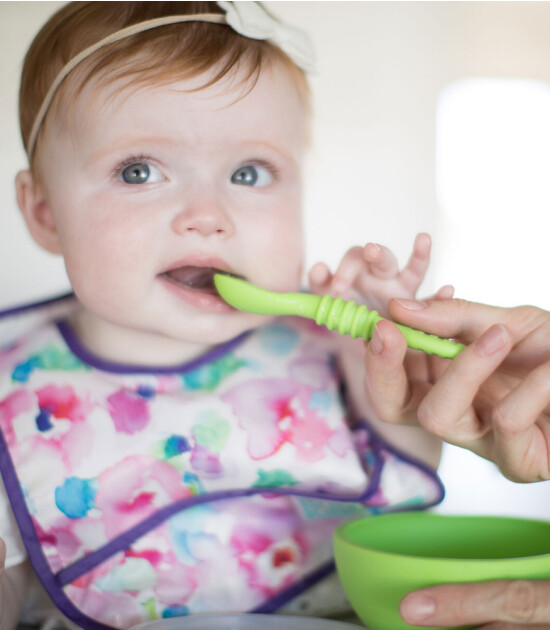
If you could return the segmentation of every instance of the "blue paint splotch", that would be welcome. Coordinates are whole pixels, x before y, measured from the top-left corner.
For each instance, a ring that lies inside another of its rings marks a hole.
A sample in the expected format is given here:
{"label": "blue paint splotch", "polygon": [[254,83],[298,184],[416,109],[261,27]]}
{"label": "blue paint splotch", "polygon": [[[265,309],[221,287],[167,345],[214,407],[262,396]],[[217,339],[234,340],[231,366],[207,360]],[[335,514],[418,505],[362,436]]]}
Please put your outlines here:
{"label": "blue paint splotch", "polygon": [[76,477],[71,477],[66,479],[62,486],[55,488],[55,501],[59,510],[68,517],[72,519],[76,519],[85,517],[90,509],[95,506],[95,497],[97,490],[97,484],[92,480],[87,480]]}
{"label": "blue paint splotch", "polygon": [[164,446],[164,455],[167,459],[181,454],[187,452],[191,450],[191,446],[188,440],[184,436],[178,435],[172,435],[165,441]]}
{"label": "blue paint splotch", "polygon": [[46,432],[53,428],[53,424],[51,421],[51,410],[44,408],[40,407],[40,411],[35,420],[37,428],[40,432]]}
{"label": "blue paint splotch", "polygon": [[185,606],[178,606],[165,609],[162,614],[162,618],[167,618],[167,619],[180,617],[184,616],[188,616],[190,613],[189,608]]}

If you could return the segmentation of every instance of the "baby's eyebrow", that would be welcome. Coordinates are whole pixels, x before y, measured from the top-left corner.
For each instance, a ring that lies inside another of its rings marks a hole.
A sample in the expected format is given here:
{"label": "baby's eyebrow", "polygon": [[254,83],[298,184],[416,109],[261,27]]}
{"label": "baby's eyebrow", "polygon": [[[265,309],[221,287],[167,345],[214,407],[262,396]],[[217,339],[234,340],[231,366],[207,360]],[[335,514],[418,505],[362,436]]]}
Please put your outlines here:
{"label": "baby's eyebrow", "polygon": [[252,141],[248,142],[243,142],[243,146],[253,152],[255,150],[267,150],[268,152],[276,154],[294,165],[298,164],[298,158],[286,147],[276,145],[266,141]]}
{"label": "baby's eyebrow", "polygon": [[[157,149],[182,149],[185,145],[185,141],[181,138],[172,138],[155,136],[121,137],[97,148],[91,147],[84,151],[84,164],[89,166],[114,158],[122,158],[132,154],[151,153]],[[275,155],[284,160],[292,167],[298,165],[299,159],[288,147],[266,141],[254,140],[243,140],[239,143],[229,142],[226,149],[236,155],[237,143],[245,151],[250,153],[246,157],[251,159],[255,157],[254,153],[258,151]]]}
{"label": "baby's eyebrow", "polygon": [[179,145],[181,146],[181,141],[173,138],[161,138],[157,136],[144,136],[142,137],[122,138],[117,138],[111,142],[96,149],[91,148],[85,157],[85,162],[88,164],[96,163],[115,155],[119,156],[123,154],[143,152],[145,150],[150,150],[156,147],[168,147],[173,148]]}

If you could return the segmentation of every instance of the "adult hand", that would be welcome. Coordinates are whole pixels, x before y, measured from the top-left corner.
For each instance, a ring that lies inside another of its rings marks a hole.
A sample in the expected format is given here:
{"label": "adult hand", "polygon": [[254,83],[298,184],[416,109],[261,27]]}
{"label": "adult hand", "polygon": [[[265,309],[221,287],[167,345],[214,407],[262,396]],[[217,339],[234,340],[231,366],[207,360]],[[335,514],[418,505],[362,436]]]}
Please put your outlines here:
{"label": "adult hand", "polygon": [[534,307],[499,308],[453,299],[422,302],[406,300],[392,300],[389,304],[390,316],[396,321],[444,337],[455,338],[469,346],[455,359],[450,361],[416,352],[408,352],[404,339],[396,327],[389,321],[379,322],[365,355],[366,375],[370,406],[380,418],[393,423],[419,423],[424,429],[448,442],[466,448],[496,463],[505,476],[515,481],[528,482],[550,479],[550,313]]}
{"label": "adult hand", "polygon": [[407,623],[423,626],[453,627],[465,625],[480,624],[484,630],[510,630],[524,628],[531,630],[550,629],[550,580],[521,581],[499,581],[479,583],[442,585],[416,591],[405,596],[400,605],[400,613]]}

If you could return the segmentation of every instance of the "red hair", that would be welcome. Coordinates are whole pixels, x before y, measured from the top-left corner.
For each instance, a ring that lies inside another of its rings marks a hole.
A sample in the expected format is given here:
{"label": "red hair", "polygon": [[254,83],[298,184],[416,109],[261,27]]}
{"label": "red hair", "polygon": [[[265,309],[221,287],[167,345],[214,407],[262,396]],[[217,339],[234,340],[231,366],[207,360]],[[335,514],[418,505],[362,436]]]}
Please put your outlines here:
{"label": "red hair", "polygon": [[[70,95],[75,99],[86,84],[100,73],[106,82],[132,78],[132,85],[159,84],[197,76],[215,67],[217,71],[209,86],[230,73],[244,70],[243,83],[249,82],[252,89],[264,65],[280,61],[295,80],[298,91],[305,103],[309,103],[309,91],[303,71],[295,65],[285,53],[268,41],[251,39],[241,35],[228,26],[196,21],[163,26],[139,33],[99,49],[73,70],[61,85],[51,105],[37,140],[37,147],[48,120],[62,101]],[[60,70],[80,52],[118,30],[148,20],[165,16],[225,12],[214,2],[71,2],[53,15],[36,36],[25,57],[20,86],[19,105],[20,126],[24,145],[27,150],[32,126],[45,96]]]}

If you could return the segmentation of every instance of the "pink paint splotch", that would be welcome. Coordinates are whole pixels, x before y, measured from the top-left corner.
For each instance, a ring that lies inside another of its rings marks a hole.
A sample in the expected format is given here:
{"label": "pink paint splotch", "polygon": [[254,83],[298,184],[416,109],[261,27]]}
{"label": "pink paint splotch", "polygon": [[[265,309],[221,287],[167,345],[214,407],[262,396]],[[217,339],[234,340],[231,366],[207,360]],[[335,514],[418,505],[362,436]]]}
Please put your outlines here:
{"label": "pink paint splotch", "polygon": [[242,384],[223,396],[224,401],[231,405],[233,411],[240,420],[240,425],[248,434],[248,453],[253,459],[258,460],[270,457],[284,445],[289,444],[294,446],[297,458],[301,461],[307,463],[321,459],[334,431],[328,424],[325,418],[309,405],[313,391],[310,387],[285,379],[265,379]]}
{"label": "pink paint splotch", "polygon": [[108,410],[115,425],[116,431],[120,433],[132,434],[143,430],[149,424],[150,418],[150,412],[147,400],[139,395],[129,391],[122,389],[110,395],[107,399]]}

